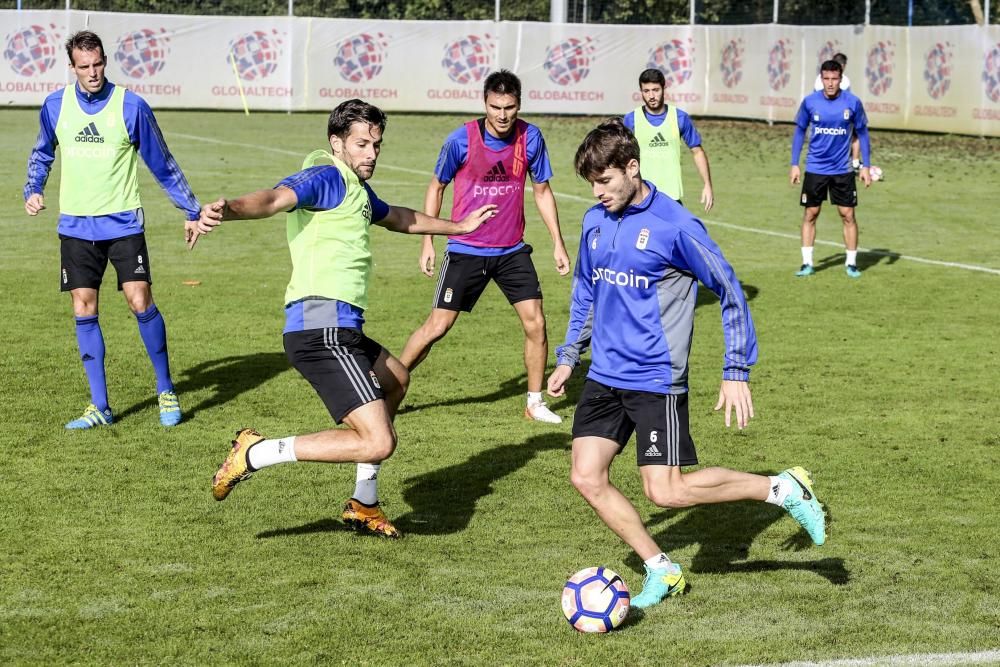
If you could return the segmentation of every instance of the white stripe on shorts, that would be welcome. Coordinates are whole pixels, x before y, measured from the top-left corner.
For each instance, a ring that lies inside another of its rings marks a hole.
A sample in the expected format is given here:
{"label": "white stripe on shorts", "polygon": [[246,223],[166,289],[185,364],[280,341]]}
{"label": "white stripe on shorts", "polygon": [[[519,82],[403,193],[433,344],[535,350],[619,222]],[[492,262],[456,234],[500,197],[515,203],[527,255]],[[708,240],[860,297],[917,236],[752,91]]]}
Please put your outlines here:
{"label": "white stripe on shorts", "polygon": [[359,398],[366,403],[376,400],[375,395],[356,360],[345,347],[339,345],[338,334],[335,328],[324,328],[324,345],[331,353],[334,358],[338,361],[355,390]]}
{"label": "white stripe on shorts", "polygon": [[677,413],[677,396],[669,393],[664,401],[665,409],[666,437],[667,441],[664,445],[666,450],[666,461],[667,465],[676,466],[680,466],[679,453],[679,447],[680,443],[679,432],[679,419]]}
{"label": "white stripe on shorts", "polygon": [[437,309],[446,274],[450,261],[450,254],[446,251],[440,268],[439,269],[439,276],[431,307]]}

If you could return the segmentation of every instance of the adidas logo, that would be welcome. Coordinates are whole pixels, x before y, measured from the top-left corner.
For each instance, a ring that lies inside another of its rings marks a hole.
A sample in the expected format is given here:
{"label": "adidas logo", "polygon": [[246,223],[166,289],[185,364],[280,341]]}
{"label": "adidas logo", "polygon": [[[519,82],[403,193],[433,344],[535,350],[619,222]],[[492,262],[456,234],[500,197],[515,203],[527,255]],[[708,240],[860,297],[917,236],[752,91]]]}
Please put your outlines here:
{"label": "adidas logo", "polygon": [[145,274],[146,272],[143,266],[139,266],[135,269],[134,274]]}
{"label": "adidas logo", "polygon": [[652,139],[649,143],[649,147],[653,148],[660,147],[665,147],[669,146],[669,141],[663,136],[662,132],[658,132]]}
{"label": "adidas logo", "polygon": [[507,173],[502,162],[498,160],[495,165],[486,173],[482,179],[483,182],[505,182],[510,181],[510,177]]}
{"label": "adidas logo", "polygon": [[75,140],[76,142],[89,143],[104,143],[104,139],[100,134],[94,122],[92,122],[76,135]]}
{"label": "adidas logo", "polygon": [[649,448],[645,452],[645,456],[650,457],[659,457],[663,455],[658,449],[655,444],[651,444]]}

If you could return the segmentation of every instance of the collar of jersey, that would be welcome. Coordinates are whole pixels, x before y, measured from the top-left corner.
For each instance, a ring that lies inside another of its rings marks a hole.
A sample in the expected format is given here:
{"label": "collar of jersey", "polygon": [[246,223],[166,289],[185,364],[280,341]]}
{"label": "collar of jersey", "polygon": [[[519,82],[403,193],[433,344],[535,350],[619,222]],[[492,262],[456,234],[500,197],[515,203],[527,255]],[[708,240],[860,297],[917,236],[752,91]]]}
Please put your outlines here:
{"label": "collar of jersey", "polygon": [[633,204],[628,206],[623,212],[622,217],[642,212],[648,209],[651,205],[654,197],[658,191],[653,183],[645,179],[644,181],[651,192],[638,204]]}
{"label": "collar of jersey", "polygon": [[78,83],[73,85],[78,99],[81,103],[90,103],[99,102],[109,98],[113,91],[115,85],[110,82],[106,78],[103,85],[100,90],[92,94],[88,92],[81,90]]}

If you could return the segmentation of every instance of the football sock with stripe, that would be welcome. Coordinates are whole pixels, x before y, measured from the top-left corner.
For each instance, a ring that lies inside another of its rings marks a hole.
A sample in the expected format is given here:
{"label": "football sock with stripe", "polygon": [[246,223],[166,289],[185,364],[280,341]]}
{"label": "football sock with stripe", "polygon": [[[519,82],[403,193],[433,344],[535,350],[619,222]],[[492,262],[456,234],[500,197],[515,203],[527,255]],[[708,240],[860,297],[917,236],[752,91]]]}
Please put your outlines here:
{"label": "football sock with stripe", "polygon": [[659,569],[668,568],[671,564],[670,558],[663,552],[662,552],[644,561],[645,565],[650,569]]}
{"label": "football sock with stripe", "polygon": [[157,382],[157,394],[174,389],[170,374],[167,350],[166,330],[164,321],[155,304],[144,312],[135,314],[138,324],[139,332],[155,371]]}
{"label": "football sock with stripe", "polygon": [[790,480],[781,478],[777,476],[768,476],[770,488],[768,496],[764,501],[781,507],[789,494],[793,489],[793,485]]}
{"label": "football sock with stripe", "polygon": [[275,439],[266,439],[251,446],[247,453],[247,460],[250,468],[255,470],[282,463],[293,462],[297,460],[295,454],[295,436]]}
{"label": "football sock with stripe", "polygon": [[98,317],[98,315],[86,317],[76,317],[76,333],[80,355],[90,387],[91,401],[100,411],[108,410],[108,401],[105,368],[105,344]]}

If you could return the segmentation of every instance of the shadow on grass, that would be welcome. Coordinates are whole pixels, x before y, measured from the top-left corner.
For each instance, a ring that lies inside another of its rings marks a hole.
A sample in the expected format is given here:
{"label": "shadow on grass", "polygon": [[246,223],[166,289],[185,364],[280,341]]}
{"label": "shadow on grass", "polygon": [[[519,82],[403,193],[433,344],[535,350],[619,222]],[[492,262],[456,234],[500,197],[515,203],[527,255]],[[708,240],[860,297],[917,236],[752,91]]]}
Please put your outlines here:
{"label": "shadow on grass", "polygon": [[[523,467],[537,455],[548,450],[568,450],[571,436],[564,433],[551,433],[532,437],[523,443],[499,446],[472,456],[464,462],[412,477],[404,481],[403,498],[413,510],[393,521],[404,534],[437,535],[457,533],[466,528],[475,512],[477,501],[491,494],[495,483]],[[517,498],[510,498],[512,503],[523,502]]]}
{"label": "shadow on grass", "polygon": [[[283,352],[231,356],[204,362],[183,371],[180,380],[174,384],[184,413],[185,422],[191,420],[198,411],[206,410],[233,400],[244,393],[291,368]],[[128,408],[115,416],[120,419],[157,405],[157,398],[153,397]],[[185,393],[211,389],[214,393],[196,405],[187,405],[184,400]]]}
{"label": "shadow on grass", "polygon": [[[889,265],[896,263],[901,258],[901,254],[882,248],[875,248],[867,251],[859,251],[857,259],[857,266],[862,272],[884,262]],[[844,253],[840,252],[825,257],[819,260],[814,266],[815,270],[819,272],[827,269],[843,267],[846,257]]]}
{"label": "shadow on grass", "polygon": [[[782,520],[792,521],[783,509],[761,503],[741,502],[699,506],[681,512],[684,518],[652,535],[654,539],[668,553],[698,544],[699,548],[686,570],[695,573],[725,574],[730,573],[751,573],[790,570],[812,571],[837,586],[846,585],[851,578],[842,558],[823,558],[811,561],[748,560],[750,548],[754,540],[772,524]],[[786,550],[798,551],[813,548],[811,540],[803,530],[785,543]],[[647,525],[651,528],[678,514],[678,511],[664,511],[653,515]],[[637,572],[642,571],[642,560],[633,553],[625,562]]]}
{"label": "shadow on grass", "polygon": [[353,528],[349,526],[339,519],[331,519],[329,518],[290,528],[275,529],[260,532],[255,536],[259,539],[263,539],[320,533],[337,532],[354,532]]}

